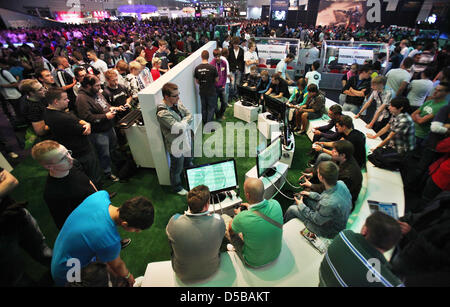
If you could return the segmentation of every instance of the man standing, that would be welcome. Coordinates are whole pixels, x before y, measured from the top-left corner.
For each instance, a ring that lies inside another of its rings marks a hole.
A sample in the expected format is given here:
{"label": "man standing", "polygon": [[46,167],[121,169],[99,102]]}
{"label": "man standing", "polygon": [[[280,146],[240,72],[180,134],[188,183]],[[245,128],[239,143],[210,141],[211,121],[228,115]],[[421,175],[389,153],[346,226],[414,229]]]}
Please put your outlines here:
{"label": "man standing", "polygon": [[97,76],[100,80],[101,84],[104,84],[105,80],[104,74],[108,69],[107,63],[98,58],[96,52],[93,50],[88,50],[87,55],[88,59],[92,61],[89,63],[93,68],[99,72],[98,76]]}
{"label": "man standing", "polygon": [[230,96],[236,98],[238,94],[237,91],[237,85],[241,84],[242,75],[244,71],[245,62],[244,61],[244,51],[239,45],[240,41],[238,37],[233,37],[231,41],[232,49],[230,50],[228,60],[230,65],[231,77],[231,81]]}
{"label": "man standing", "polygon": [[205,50],[201,53],[202,63],[195,68],[194,75],[196,82],[199,86],[202,109],[202,119],[204,124],[212,121],[217,108],[217,101],[216,88],[215,84],[219,81],[219,75],[215,67],[208,63],[209,56],[209,52]]}
{"label": "man standing", "polygon": [[347,187],[343,181],[338,181],[339,169],[337,165],[331,161],[323,161],[318,165],[317,174],[319,180],[324,186],[324,190],[321,194],[314,192],[302,191],[300,198],[295,197],[295,204],[290,206],[287,210],[284,216],[285,223],[294,218],[299,218],[305,225],[308,229],[317,235],[331,239],[341,231],[345,229],[352,206],[352,197]]}
{"label": "man standing", "polygon": [[86,266],[94,260],[106,262],[113,273],[127,279],[130,285],[134,285],[135,279],[120,256],[121,244],[117,226],[121,226],[125,231],[137,233],[148,228],[153,224],[154,216],[154,209],[152,203],[144,197],[135,197],[128,200],[119,207],[113,206],[106,191],[99,191],[86,198],[68,217],[55,242],[51,268],[53,279],[59,287],[70,281],[70,271],[74,264],[72,260],[76,259],[81,268]]}
{"label": "man standing", "polygon": [[[157,117],[163,137],[166,151],[169,152],[170,178],[173,191],[179,195],[183,196],[189,193],[181,186],[181,175],[183,168],[192,166],[192,144],[189,124],[192,120],[192,116],[190,112],[186,107],[179,103],[179,97],[180,93],[176,84],[170,83],[166,83],[162,88],[163,102],[157,106]],[[180,138],[181,136],[184,140],[181,144],[182,148],[174,146],[174,141]]]}
{"label": "man standing", "polygon": [[278,73],[280,73],[282,78],[287,81],[288,84],[290,85],[294,83],[294,81],[292,80],[287,72],[287,65],[292,62],[295,58],[295,56],[291,53],[289,53],[284,60],[282,60],[277,64],[275,72]]}
{"label": "man standing", "polygon": [[100,92],[101,84],[99,79],[93,75],[86,75],[81,83],[82,86],[79,91],[76,102],[77,111],[80,118],[91,124],[91,131],[90,138],[97,151],[100,164],[107,179],[114,181],[119,181],[119,178],[112,174],[111,163],[111,157],[118,162],[117,151],[117,138],[113,126],[113,119],[118,111],[123,110],[123,107],[112,107],[107,103],[105,98]]}
{"label": "man standing", "polygon": [[63,145],[67,148],[72,151],[72,155],[81,165],[87,176],[99,187],[101,183],[101,172],[96,154],[88,138],[91,133],[91,124],[78,118],[70,112],[65,112],[68,105],[68,95],[61,89],[50,89],[46,94],[45,100],[48,105],[45,111],[44,116],[45,122],[52,132],[52,139]]}
{"label": "man standing", "polygon": [[220,49],[215,49],[213,52],[214,58],[213,62],[211,60],[211,65],[215,66],[216,70],[218,73],[218,81],[215,85],[216,90],[216,94],[219,100],[220,98],[220,108],[216,112],[216,119],[220,121],[223,117],[226,110],[228,106],[225,88],[227,80],[227,73],[228,69],[227,64],[221,57],[221,53]]}
{"label": "man standing", "polygon": [[[330,287],[394,287],[403,286],[402,282],[392,272],[389,264],[383,254],[392,248],[400,241],[402,234],[400,224],[393,218],[381,212],[376,212],[367,218],[360,234],[356,234],[351,230],[344,230],[337,235],[329,247],[320,267],[319,276],[320,281],[319,286]],[[373,265],[378,263],[378,267]]]}
{"label": "man standing", "polygon": [[313,42],[313,44],[312,48],[310,48],[305,56],[307,59],[306,58],[305,69],[305,74],[309,72],[310,71],[313,64],[315,62],[318,60],[319,60],[319,50],[317,47],[317,43],[315,42]]}
{"label": "man standing", "polygon": [[275,260],[279,255],[281,251],[283,228],[282,230],[283,219],[282,210],[280,204],[274,199],[268,200],[264,199],[264,184],[259,178],[247,178],[244,183],[244,192],[248,203],[241,204],[249,210],[235,209],[235,216],[233,220],[227,215],[223,216],[227,226],[226,238],[232,243],[233,247],[229,246],[229,249],[234,249],[241,258],[243,262],[252,267],[258,267],[263,266]]}
{"label": "man standing", "polygon": [[403,62],[401,65],[401,68],[392,69],[386,74],[387,80],[387,86],[394,91],[396,97],[403,95],[406,88],[411,79],[411,75],[409,70],[413,64],[414,60],[408,57]]}
{"label": "man standing", "polygon": [[75,110],[75,103],[76,97],[74,93],[73,89],[77,82],[75,77],[68,73],[66,69],[70,68],[70,65],[66,57],[58,56],[60,57],[56,57],[55,62],[57,64],[57,68],[55,72],[56,82],[60,88],[67,92],[69,100],[69,110]]}
{"label": "man standing", "polygon": [[56,83],[52,74],[49,70],[45,69],[38,69],[35,74],[38,80],[39,80],[46,90],[47,90],[50,88],[57,87]]}
{"label": "man standing", "polygon": [[160,58],[161,60],[161,65],[159,69],[161,75],[162,75],[170,70],[170,65],[173,63],[169,63],[168,54],[169,56],[170,51],[168,48],[168,43],[164,40],[159,40],[158,43],[159,48],[153,55],[154,58]]}
{"label": "man standing", "polygon": [[22,103],[22,110],[25,121],[31,125],[33,129],[37,136],[42,137],[48,134],[49,129],[44,120],[45,106],[43,101],[45,96],[46,90],[44,86],[38,81],[34,79],[25,79],[20,82],[19,89],[24,96]]}
{"label": "man standing", "polygon": [[166,231],[172,250],[172,266],[178,277],[184,282],[195,282],[209,277],[215,273],[218,269],[220,264],[220,248],[225,232],[225,224],[222,218],[217,214],[208,213],[210,194],[208,187],[200,185],[189,191],[187,199],[189,209],[183,215],[175,214],[170,220],[166,227]]}

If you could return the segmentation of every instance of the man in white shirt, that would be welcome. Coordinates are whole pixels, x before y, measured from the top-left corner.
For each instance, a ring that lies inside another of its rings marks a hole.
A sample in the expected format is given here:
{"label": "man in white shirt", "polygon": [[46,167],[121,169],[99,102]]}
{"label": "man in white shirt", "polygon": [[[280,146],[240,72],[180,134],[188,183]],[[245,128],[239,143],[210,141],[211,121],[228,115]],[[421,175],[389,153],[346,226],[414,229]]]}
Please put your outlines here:
{"label": "man in white shirt", "polygon": [[230,35],[226,35],[224,42],[222,44],[222,48],[227,48],[228,50],[230,42],[231,38]]}
{"label": "man in white shirt", "polygon": [[307,82],[307,86],[309,86],[311,84],[316,84],[319,89],[319,84],[321,80],[321,74],[316,70],[318,70],[320,66],[320,62],[318,61],[317,61],[312,64],[312,71],[307,72],[305,76],[305,81]]}
{"label": "man in white shirt", "polygon": [[[12,125],[14,126],[19,118],[16,118],[21,115],[19,101],[22,95],[17,88],[18,86],[18,81],[8,70],[9,67],[4,59],[0,59],[0,91],[2,103],[3,112],[9,119]],[[13,108],[15,114],[11,114],[9,108],[10,104]]]}
{"label": "man in white shirt", "polygon": [[402,54],[403,58],[406,58],[407,57],[409,52],[408,43],[409,43],[408,40],[405,39],[400,42],[401,52],[401,56]]}
{"label": "man in white shirt", "polygon": [[250,42],[248,46],[248,51],[244,53],[245,69],[244,74],[249,74],[250,72],[250,68],[253,66],[257,66],[259,63],[258,54],[257,56],[256,49],[256,44],[252,42]]}
{"label": "man in white shirt", "polygon": [[433,89],[433,83],[430,79],[433,77],[433,73],[432,69],[427,69],[421,73],[421,79],[413,80],[408,87],[409,91],[407,97],[410,103],[411,111],[412,113],[419,108],[423,104],[425,100],[431,93]]}
{"label": "man in white shirt", "polygon": [[99,75],[98,76],[100,80],[101,84],[103,84],[105,83],[105,79],[104,74],[108,69],[107,63],[98,58],[96,53],[94,50],[90,50],[87,52],[87,56],[90,61],[91,59],[91,62],[89,64],[98,71],[99,71]]}
{"label": "man in white shirt", "polygon": [[408,57],[402,62],[401,68],[392,69],[386,74],[387,80],[387,86],[391,88],[397,96],[402,95],[407,86],[410,81],[411,77],[410,71],[409,71],[413,63],[413,59]]}
{"label": "man in white shirt", "polygon": [[312,65],[315,61],[319,60],[319,51],[317,47],[315,41],[313,44],[313,47],[309,49],[305,56],[306,58],[305,69],[305,73],[309,72],[311,69]]}
{"label": "man in white shirt", "polygon": [[290,84],[294,83],[294,82],[289,76],[287,72],[287,65],[293,61],[295,57],[292,53],[289,53],[284,60],[282,60],[277,64],[275,73],[276,72],[278,72],[280,73],[282,78],[284,79]]}

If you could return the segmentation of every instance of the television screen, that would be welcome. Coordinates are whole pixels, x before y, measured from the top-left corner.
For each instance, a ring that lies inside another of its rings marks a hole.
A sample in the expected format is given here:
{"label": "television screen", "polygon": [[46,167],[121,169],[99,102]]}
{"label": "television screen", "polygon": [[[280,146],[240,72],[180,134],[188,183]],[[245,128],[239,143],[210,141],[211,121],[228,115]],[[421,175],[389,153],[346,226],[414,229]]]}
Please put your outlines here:
{"label": "television screen", "polygon": [[221,161],[213,163],[197,166],[190,167],[185,170],[185,173],[189,190],[200,185],[207,185],[211,193],[217,193],[225,191],[234,190],[238,185],[237,173],[236,168],[236,164],[234,159],[228,159],[230,160]]}
{"label": "television screen", "polygon": [[285,21],[286,19],[286,11],[282,10],[274,10],[276,11],[272,11],[272,20],[277,21]]}
{"label": "television screen", "polygon": [[286,109],[286,103],[287,99],[283,97],[281,98],[275,98],[264,94],[264,100],[266,111],[268,112],[278,120],[283,121],[285,117]]}
{"label": "television screen", "polygon": [[278,137],[272,141],[269,146],[268,146],[263,150],[257,154],[257,172],[258,178],[265,175],[268,169],[270,169],[275,163],[281,159],[282,151],[281,143],[281,139],[282,138]]}

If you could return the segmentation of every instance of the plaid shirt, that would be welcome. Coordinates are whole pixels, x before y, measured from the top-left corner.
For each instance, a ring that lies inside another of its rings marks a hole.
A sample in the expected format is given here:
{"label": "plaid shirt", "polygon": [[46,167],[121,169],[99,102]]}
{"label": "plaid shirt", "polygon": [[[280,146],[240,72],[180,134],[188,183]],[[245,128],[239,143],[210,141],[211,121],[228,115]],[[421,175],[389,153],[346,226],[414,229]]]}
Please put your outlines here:
{"label": "plaid shirt", "polygon": [[401,113],[396,116],[392,116],[389,122],[390,126],[390,131],[395,133],[394,137],[390,141],[389,146],[395,148],[398,153],[405,153],[414,150],[415,146],[415,128],[414,123],[411,117],[408,113]]}

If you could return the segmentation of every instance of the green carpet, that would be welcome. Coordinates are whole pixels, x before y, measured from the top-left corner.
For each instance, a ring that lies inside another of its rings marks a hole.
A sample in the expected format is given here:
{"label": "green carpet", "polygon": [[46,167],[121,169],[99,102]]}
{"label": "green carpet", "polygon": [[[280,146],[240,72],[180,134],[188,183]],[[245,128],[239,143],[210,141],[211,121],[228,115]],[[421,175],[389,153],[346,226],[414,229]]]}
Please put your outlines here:
{"label": "green carpet", "polygon": [[[132,244],[121,252],[121,256],[135,277],[143,275],[149,262],[170,260],[170,248],[165,232],[165,228],[171,216],[176,213],[182,213],[186,210],[187,204],[185,198],[172,193],[169,186],[159,186],[155,169],[139,169],[136,174],[126,183],[115,183],[105,188],[110,192],[118,192],[117,196],[112,201],[113,205],[119,206],[127,199],[139,195],[149,198],[155,207],[155,221],[151,228],[138,234],[128,233],[119,228],[122,237],[131,237]],[[47,239],[48,245],[52,248],[57,236],[57,229],[42,198],[47,172],[29,157],[14,168],[13,174],[19,180],[20,184],[14,191],[12,196],[18,201],[25,200],[29,202],[28,208],[37,221]],[[305,134],[295,138],[296,146],[295,153],[292,165],[288,172],[287,177],[291,183],[296,183],[301,171],[305,168],[310,157],[305,153],[311,149],[311,143]],[[256,158],[248,157],[249,147],[248,142],[238,142],[235,134],[234,148],[236,156],[239,150],[245,148],[247,157],[236,157],[238,177],[241,190],[245,179],[245,173],[256,164]],[[30,258],[26,256],[26,270],[33,279],[39,280],[47,273],[47,269]],[[223,157],[201,157],[193,159],[196,165],[223,160]],[[233,108],[229,107],[225,114],[226,118],[221,123],[225,130],[226,122],[242,122],[233,117]],[[279,201],[284,211],[293,202],[277,194],[274,198]],[[212,134],[203,135],[203,141],[207,143]],[[286,183],[283,191],[290,188]],[[242,192],[240,198],[245,198]]]}

